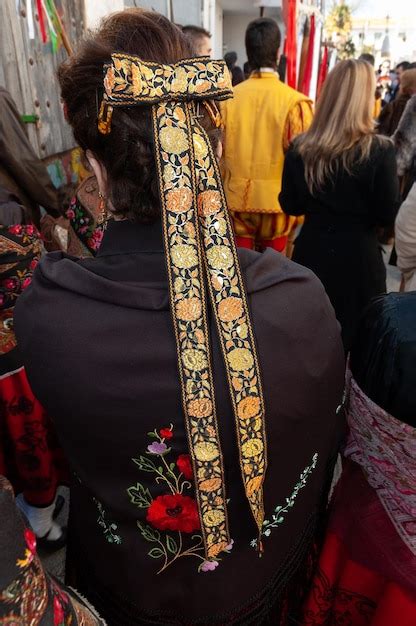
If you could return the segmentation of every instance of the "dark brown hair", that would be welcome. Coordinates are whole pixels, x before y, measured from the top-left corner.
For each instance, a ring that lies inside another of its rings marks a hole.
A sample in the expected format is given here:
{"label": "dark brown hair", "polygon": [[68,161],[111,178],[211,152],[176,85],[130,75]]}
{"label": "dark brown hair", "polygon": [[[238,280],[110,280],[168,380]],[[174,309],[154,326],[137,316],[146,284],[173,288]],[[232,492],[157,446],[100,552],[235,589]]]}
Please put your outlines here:
{"label": "dark brown hair", "polygon": [[[108,194],[117,214],[142,223],[152,222],[160,216],[160,209],[150,107],[144,106],[115,108],[112,117],[112,132],[107,135],[99,134],[97,126],[97,116],[103,93],[103,65],[109,62],[113,52],[123,52],[138,55],[142,60],[170,64],[192,56],[188,41],[179,28],[162,15],[137,9],[130,9],[112,15],[102,22],[101,28],[82,42],[77,53],[60,66],[58,75],[68,120],[73,128],[75,139],[84,150],[90,150],[106,169],[108,177]],[[200,123],[210,132],[214,127],[206,114]]]}
{"label": "dark brown hair", "polygon": [[246,50],[249,64],[252,71],[256,71],[263,67],[277,67],[277,58],[281,40],[281,35],[279,27],[276,21],[270,18],[259,18],[251,22],[247,27],[245,39]]}

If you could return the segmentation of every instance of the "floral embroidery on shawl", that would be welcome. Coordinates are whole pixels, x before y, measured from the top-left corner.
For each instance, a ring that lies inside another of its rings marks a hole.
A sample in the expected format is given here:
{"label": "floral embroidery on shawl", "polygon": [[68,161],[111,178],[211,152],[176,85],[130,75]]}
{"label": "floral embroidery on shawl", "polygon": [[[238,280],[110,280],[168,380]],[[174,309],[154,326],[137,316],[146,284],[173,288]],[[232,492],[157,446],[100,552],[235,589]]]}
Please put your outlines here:
{"label": "floral embroidery on shawl", "polygon": [[[272,529],[276,528],[283,523],[286,515],[294,505],[299,492],[306,486],[308,478],[317,465],[318,457],[318,453],[315,453],[312,458],[311,464],[304,469],[300,475],[298,480],[290,496],[286,498],[286,505],[277,505],[274,510],[270,519],[264,520],[261,535],[263,537],[268,537],[271,535]],[[251,542],[251,546],[257,549],[258,543],[258,539],[253,539]]]}
{"label": "floral embroidery on shawl", "polygon": [[[8,612],[4,623],[17,624],[40,624],[48,605],[49,600],[48,593],[48,581],[50,585],[49,589],[53,607],[53,626],[68,626],[74,623],[70,599],[53,580],[47,581],[40,560],[36,553],[36,536],[30,529],[26,528],[24,534],[26,545],[24,555],[16,561],[16,566],[21,570],[21,574],[16,578],[12,582],[7,588],[0,592],[0,603]],[[3,618],[0,612],[0,622],[3,623]]]}
{"label": "floral embroidery on shawl", "polygon": [[44,571],[36,550],[36,536],[32,530],[24,526],[22,518],[16,509],[13,490],[9,482],[0,475],[0,525],[6,529],[0,536],[1,581],[0,590],[0,624],[12,626],[39,626],[46,623],[55,626],[105,626],[105,622],[97,616],[93,608],[88,606],[81,597],[73,598],[74,591],[63,587]]}
{"label": "floral embroidery on shawl", "polygon": [[[137,483],[127,489],[131,503],[141,509],[146,509],[146,521],[136,521],[142,538],[153,545],[148,553],[151,558],[161,560],[161,566],[157,573],[161,573],[180,558],[187,556],[195,557],[199,562],[198,572],[206,572],[214,570],[219,564],[219,559],[205,560],[203,539],[199,531],[201,527],[196,500],[193,496],[193,471],[189,454],[175,455],[169,443],[174,437],[173,425],[147,434],[153,440],[148,446],[145,454],[133,459],[134,462],[142,472],[153,474],[156,483],[166,488],[166,493],[153,497],[149,489],[141,483]],[[224,550],[230,553],[233,541]],[[208,489],[210,479],[206,479]]]}
{"label": "floral embroidery on shawl", "polygon": [[98,250],[101,244],[104,234],[104,230],[103,225],[98,223],[95,219],[93,215],[88,212],[75,196],[71,201],[71,202],[66,212],[66,216],[70,221],[70,223],[76,235],[84,246],[94,255]]}
{"label": "floral embroidery on shawl", "polygon": [[107,521],[105,511],[101,503],[95,498],[93,498],[98,510],[99,514],[97,522],[103,529],[103,533],[106,539],[109,543],[122,544],[122,539],[120,535],[116,533],[118,526],[113,522]]}
{"label": "floral embroidery on shawl", "polygon": [[0,226],[0,265],[2,275],[0,285],[0,309],[11,309],[14,305],[17,298],[30,283],[33,272],[39,261],[43,248],[39,233],[33,225],[15,225],[11,226]]}
{"label": "floral embroidery on shawl", "polygon": [[369,399],[359,387],[350,373],[350,392],[348,418],[350,432],[348,441],[344,454],[362,467],[369,483],[376,491],[382,504],[398,533],[411,552],[416,555],[416,429],[390,415]]}

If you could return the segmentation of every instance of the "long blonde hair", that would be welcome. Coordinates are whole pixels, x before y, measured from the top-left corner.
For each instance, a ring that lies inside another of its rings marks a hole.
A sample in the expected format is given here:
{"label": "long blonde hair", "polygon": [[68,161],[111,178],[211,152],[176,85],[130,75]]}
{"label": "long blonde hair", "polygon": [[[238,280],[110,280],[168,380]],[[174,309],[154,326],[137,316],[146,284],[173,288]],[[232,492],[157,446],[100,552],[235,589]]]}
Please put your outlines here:
{"label": "long blonde hair", "polygon": [[306,182],[312,194],[322,189],[329,178],[342,168],[351,174],[353,165],[366,159],[369,155],[374,137],[374,124],[373,115],[375,92],[375,77],[374,70],[370,64],[362,60],[345,60],[338,63],[328,76],[317,104],[314,118],[309,131],[295,139],[294,144],[304,163]]}

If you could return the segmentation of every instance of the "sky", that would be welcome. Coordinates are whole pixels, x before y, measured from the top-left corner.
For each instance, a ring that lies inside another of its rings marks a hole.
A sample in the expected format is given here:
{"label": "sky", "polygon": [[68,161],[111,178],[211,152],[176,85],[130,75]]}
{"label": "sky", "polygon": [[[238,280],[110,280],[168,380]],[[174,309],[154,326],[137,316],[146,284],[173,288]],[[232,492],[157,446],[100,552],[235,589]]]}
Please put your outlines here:
{"label": "sky", "polygon": [[415,0],[350,0],[349,4],[354,9],[353,14],[354,17],[384,17],[389,14],[392,18],[410,18],[416,22],[416,5]]}

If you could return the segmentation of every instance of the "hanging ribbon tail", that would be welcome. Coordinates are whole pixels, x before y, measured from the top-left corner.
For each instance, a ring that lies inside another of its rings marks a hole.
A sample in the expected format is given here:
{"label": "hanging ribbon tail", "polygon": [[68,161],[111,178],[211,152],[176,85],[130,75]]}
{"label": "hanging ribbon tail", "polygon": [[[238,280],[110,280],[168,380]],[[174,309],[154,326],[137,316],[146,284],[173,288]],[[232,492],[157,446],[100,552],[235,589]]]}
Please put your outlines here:
{"label": "hanging ribbon tail", "polygon": [[308,50],[306,63],[302,87],[301,91],[306,95],[309,96],[310,92],[313,66],[313,62],[315,47],[315,17],[313,14],[310,19],[310,32]]}
{"label": "hanging ribbon tail", "polygon": [[173,66],[144,63],[136,57],[113,54],[113,63],[105,68],[105,104],[115,108],[124,105],[152,104],[152,118],[159,186],[172,318],[175,333],[183,409],[189,449],[192,460],[201,528],[207,559],[214,559],[230,545],[224,465],[217,419],[209,329],[208,307],[212,309],[221,346],[236,423],[237,443],[245,492],[260,536],[264,519],[263,488],[267,459],[264,407],[260,370],[250,316],[232,229],[217,162],[207,134],[197,121],[196,101],[227,98],[232,94],[230,80],[224,62],[202,58],[183,61]]}
{"label": "hanging ribbon tail", "polygon": [[37,12],[39,20],[39,26],[41,35],[41,39],[43,44],[47,43],[47,35],[45,25],[42,0],[36,0],[36,4]]}
{"label": "hanging ribbon tail", "polygon": [[50,4],[49,0],[42,0],[42,4],[47,20],[49,33],[49,37],[51,42],[52,48],[53,53],[56,53],[58,48],[58,36],[55,28],[54,21],[54,15],[52,10]]}
{"label": "hanging ribbon tail", "polygon": [[286,40],[287,68],[287,84],[296,89],[297,55],[297,36],[296,13],[296,0],[287,0],[287,31]]}
{"label": "hanging ribbon tail", "polygon": [[319,71],[317,86],[317,97],[318,99],[320,94],[328,72],[328,47],[325,45],[320,66]]}

